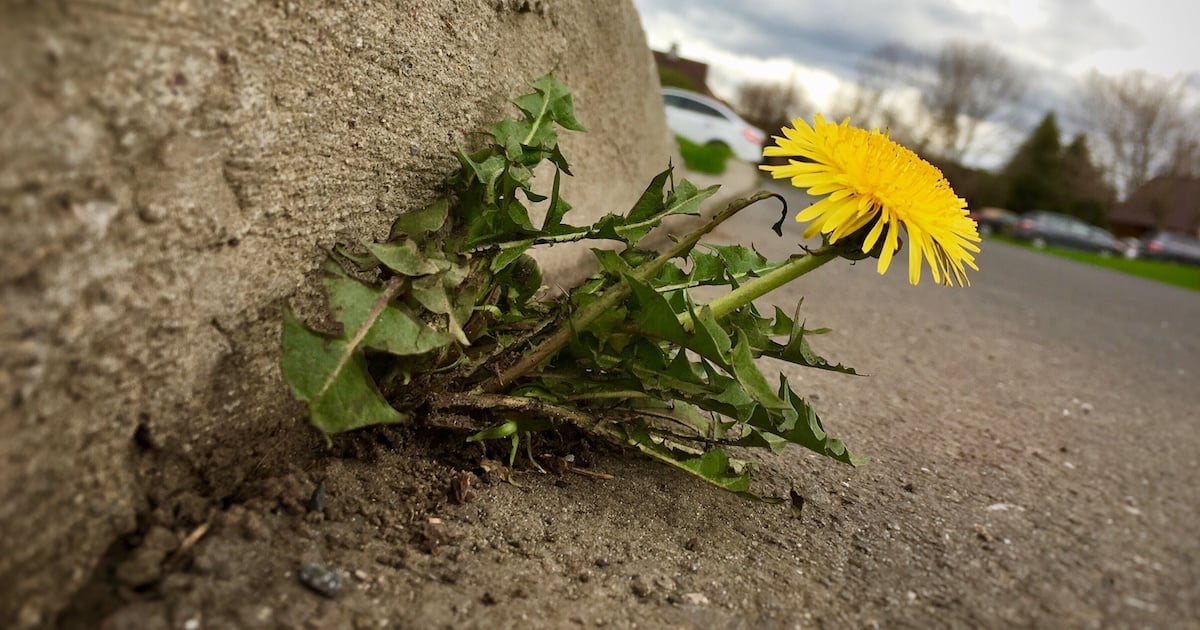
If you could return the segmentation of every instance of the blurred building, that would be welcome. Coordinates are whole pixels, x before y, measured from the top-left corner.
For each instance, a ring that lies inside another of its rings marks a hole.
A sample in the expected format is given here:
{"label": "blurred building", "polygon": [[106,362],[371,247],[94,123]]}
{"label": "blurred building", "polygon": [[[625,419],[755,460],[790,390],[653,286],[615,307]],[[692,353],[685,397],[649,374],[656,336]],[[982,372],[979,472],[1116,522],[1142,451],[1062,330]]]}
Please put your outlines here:
{"label": "blurred building", "polygon": [[1200,236],[1200,178],[1173,176],[1163,176],[1154,178],[1130,194],[1126,200],[1114,207],[1109,216],[1111,231],[1118,237],[1139,237],[1148,231],[1165,230]]}
{"label": "blurred building", "polygon": [[691,90],[715,98],[707,83],[708,64],[683,57],[678,54],[678,44],[673,44],[668,52],[653,51],[654,58],[659,71],[661,85]]}

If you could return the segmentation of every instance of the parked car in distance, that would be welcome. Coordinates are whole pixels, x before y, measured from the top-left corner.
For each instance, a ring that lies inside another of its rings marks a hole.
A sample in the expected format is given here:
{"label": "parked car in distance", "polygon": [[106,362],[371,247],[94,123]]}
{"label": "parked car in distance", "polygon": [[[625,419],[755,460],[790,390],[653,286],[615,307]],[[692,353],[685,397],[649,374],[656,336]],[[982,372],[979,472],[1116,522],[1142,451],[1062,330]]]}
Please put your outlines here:
{"label": "parked car in distance", "polygon": [[1138,242],[1137,251],[1138,258],[1176,262],[1194,265],[1200,265],[1200,239],[1179,233],[1160,231],[1148,234]]}
{"label": "parked car in distance", "polygon": [[1017,213],[1005,209],[992,207],[986,207],[978,210],[974,210],[969,213],[969,217],[976,221],[978,231],[981,236],[987,236],[993,234],[1009,234],[1020,217]]}
{"label": "parked car in distance", "polygon": [[1126,248],[1111,233],[1070,216],[1046,211],[1031,211],[1021,215],[1020,219],[1013,227],[1012,236],[1017,239],[1031,243],[1034,247],[1043,248],[1049,245],[1096,253],[1106,256],[1123,254]]}
{"label": "parked car in distance", "polygon": [[744,120],[722,103],[697,93],[665,86],[662,90],[667,125],[674,134],[700,145],[718,143],[727,146],[738,159],[757,164],[762,158],[762,147],[766,137],[766,133]]}

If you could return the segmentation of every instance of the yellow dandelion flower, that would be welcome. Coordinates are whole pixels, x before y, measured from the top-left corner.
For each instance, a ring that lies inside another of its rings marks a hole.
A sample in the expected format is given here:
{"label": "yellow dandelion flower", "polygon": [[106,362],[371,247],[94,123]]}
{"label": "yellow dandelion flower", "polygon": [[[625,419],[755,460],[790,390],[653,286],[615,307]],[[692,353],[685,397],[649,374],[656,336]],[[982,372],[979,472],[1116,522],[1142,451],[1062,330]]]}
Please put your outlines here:
{"label": "yellow dandelion flower", "polygon": [[975,222],[967,216],[966,201],[955,194],[939,170],[877,129],[870,131],[850,127],[848,118],[840,124],[828,123],[819,113],[810,127],[804,119],[793,120],[793,128],[783,127],[784,137],[775,137],[776,145],[764,148],[764,156],[803,157],[813,161],[790,160],[788,165],[760,167],[777,179],[791,179],[791,184],[823,198],[798,214],[797,222],[811,221],[804,233],[805,239],[823,233],[831,244],[871,225],[863,241],[862,252],[871,253],[883,239],[877,266],[879,274],[886,272],[899,245],[900,227],[906,232],[909,246],[909,281],[915,285],[920,280],[922,260],[928,261],[934,281],[944,285],[969,285],[964,267],[978,270],[971,252],[978,252],[979,237]]}

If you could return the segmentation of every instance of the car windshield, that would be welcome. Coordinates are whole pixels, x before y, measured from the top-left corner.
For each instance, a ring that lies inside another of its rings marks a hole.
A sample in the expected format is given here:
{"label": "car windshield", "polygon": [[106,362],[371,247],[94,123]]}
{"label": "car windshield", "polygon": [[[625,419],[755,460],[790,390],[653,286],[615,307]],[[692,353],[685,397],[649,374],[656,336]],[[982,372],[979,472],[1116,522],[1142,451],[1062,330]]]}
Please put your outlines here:
{"label": "car windshield", "polygon": [[664,93],[664,103],[669,106],[691,111],[699,114],[716,118],[729,119],[724,113],[715,108],[696,99],[690,98],[686,96]]}

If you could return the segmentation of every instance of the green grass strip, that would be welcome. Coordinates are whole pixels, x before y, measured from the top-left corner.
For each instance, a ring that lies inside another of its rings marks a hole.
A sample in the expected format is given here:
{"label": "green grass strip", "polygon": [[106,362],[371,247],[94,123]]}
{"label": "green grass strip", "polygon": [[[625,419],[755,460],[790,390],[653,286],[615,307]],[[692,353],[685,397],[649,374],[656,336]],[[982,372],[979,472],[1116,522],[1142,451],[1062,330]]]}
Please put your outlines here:
{"label": "green grass strip", "polygon": [[702,145],[691,142],[681,137],[676,136],[685,166],[688,170],[702,173],[713,174],[720,174],[724,172],[727,159],[732,156],[732,151],[727,145],[717,143]]}
{"label": "green grass strip", "polygon": [[[1141,259],[1129,259],[1119,256],[1104,257],[1097,254],[1046,246],[1042,251],[1059,257],[1093,265],[1183,288],[1200,291],[1200,266],[1190,266],[1176,263]],[[1036,249],[1027,243],[1006,237],[991,237],[998,240],[1030,249]]]}

